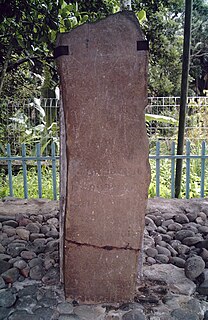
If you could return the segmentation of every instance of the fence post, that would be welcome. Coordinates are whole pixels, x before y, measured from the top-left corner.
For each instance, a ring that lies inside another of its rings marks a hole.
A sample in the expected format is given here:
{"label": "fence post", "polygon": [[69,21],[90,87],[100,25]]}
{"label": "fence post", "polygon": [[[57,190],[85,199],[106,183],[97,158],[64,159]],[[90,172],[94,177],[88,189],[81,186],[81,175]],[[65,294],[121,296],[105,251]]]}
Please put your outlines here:
{"label": "fence post", "polygon": [[190,187],[190,141],[187,141],[186,144],[186,199],[189,199]]}
{"label": "fence post", "polygon": [[53,190],[53,194],[54,200],[57,200],[57,192],[56,177],[56,164],[55,149],[55,144],[53,141],[51,145],[52,161],[52,174]]}
{"label": "fence post", "polygon": [[157,141],[156,146],[156,196],[159,197],[160,195],[160,143],[161,142]]}
{"label": "fence post", "polygon": [[38,180],[38,194],[39,198],[42,198],[42,179],[41,164],[41,159],[40,161],[41,153],[41,148],[40,143],[37,143],[36,148],[37,164]]}
{"label": "fence post", "polygon": [[174,198],[175,198],[175,156],[174,158],[175,154],[175,143],[173,140],[171,147],[171,197]]}
{"label": "fence post", "polygon": [[23,174],[24,190],[24,198],[27,199],[28,199],[28,192],[27,177],[27,172],[26,157],[26,149],[25,144],[22,144],[22,158]]}
{"label": "fence post", "polygon": [[10,144],[7,144],[7,149],[8,165],[8,174],[9,184],[10,196],[13,197],[13,190],[12,175],[12,167],[11,152]]}
{"label": "fence post", "polygon": [[204,188],[205,172],[205,159],[206,149],[206,145],[205,141],[202,141],[201,159],[201,186],[200,195],[202,199],[204,196]]}

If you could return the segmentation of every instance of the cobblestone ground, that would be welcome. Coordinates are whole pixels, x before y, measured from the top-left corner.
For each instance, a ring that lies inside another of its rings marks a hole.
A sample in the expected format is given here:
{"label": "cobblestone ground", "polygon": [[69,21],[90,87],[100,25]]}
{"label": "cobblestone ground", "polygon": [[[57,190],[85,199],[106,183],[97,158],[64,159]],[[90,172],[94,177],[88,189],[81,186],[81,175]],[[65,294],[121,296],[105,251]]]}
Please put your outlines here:
{"label": "cobblestone ground", "polygon": [[79,301],[65,301],[63,288],[59,280],[59,220],[58,203],[53,201],[31,201],[8,199],[0,203],[0,320],[6,319],[11,320],[48,320],[52,319],[67,320],[167,320],[193,320],[208,319],[208,203],[208,199],[179,200],[149,199],[145,222],[146,226],[145,230],[143,254],[143,275],[142,280],[138,281],[138,288],[133,302],[117,305],[79,305]]}

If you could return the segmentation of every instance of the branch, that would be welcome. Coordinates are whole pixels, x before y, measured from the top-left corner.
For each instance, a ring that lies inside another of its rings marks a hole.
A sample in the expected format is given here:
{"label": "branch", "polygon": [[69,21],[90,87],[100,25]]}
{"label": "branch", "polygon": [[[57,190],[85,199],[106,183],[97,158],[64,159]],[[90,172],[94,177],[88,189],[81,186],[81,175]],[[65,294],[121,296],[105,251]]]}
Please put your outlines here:
{"label": "branch", "polygon": [[[9,65],[6,70],[6,72],[8,72],[18,67],[24,63],[29,61],[31,60],[35,61],[33,60],[40,60],[40,57],[36,56],[33,56],[29,57],[28,55],[28,57],[21,59],[14,63]],[[49,56],[47,57],[43,57],[42,59],[47,61],[51,61],[55,59],[51,56],[51,57]]]}

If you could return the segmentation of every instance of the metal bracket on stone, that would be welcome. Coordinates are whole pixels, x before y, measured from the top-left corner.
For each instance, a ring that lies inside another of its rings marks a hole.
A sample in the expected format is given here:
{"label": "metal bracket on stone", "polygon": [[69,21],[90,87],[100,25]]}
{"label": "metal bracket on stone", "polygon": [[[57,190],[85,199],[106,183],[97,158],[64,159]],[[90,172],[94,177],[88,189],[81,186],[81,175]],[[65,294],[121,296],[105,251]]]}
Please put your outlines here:
{"label": "metal bracket on stone", "polygon": [[137,51],[149,50],[149,42],[146,40],[140,40],[142,41],[137,41]]}
{"label": "metal bracket on stone", "polygon": [[69,55],[69,50],[68,46],[59,46],[55,48],[54,51],[54,57],[55,59],[63,55]]}

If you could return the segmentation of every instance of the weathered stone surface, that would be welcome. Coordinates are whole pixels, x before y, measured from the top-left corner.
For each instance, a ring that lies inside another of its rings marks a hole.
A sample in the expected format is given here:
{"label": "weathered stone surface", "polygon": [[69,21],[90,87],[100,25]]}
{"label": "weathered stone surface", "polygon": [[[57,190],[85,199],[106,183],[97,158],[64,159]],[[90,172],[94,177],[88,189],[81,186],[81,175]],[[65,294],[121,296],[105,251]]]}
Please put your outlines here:
{"label": "weathered stone surface", "polygon": [[[90,246],[88,255],[79,256],[79,260],[70,253],[72,273],[68,265],[68,258],[65,264],[65,275],[67,286],[73,283],[73,289],[69,289],[71,295],[79,296],[85,292],[86,296],[82,296],[83,301],[90,300],[95,302],[99,295],[99,301],[111,301],[122,300],[121,290],[119,282],[123,281],[127,283],[123,292],[123,300],[131,298],[135,285],[132,281],[135,277],[137,267],[135,263],[142,241],[147,193],[150,177],[148,159],[148,144],[145,125],[144,111],[147,101],[147,50],[137,51],[137,41],[145,40],[134,13],[120,12],[94,24],[85,24],[69,33],[62,34],[58,37],[57,46],[68,46],[69,55],[64,55],[57,58],[58,67],[61,81],[66,129],[67,177],[67,186],[65,238],[66,242]],[[113,267],[118,259],[122,256],[120,274]],[[92,273],[87,266],[97,256],[101,261],[94,264]],[[82,280],[76,286],[74,281],[75,271]],[[106,274],[110,274],[111,281],[105,282],[104,269]],[[133,267],[128,264],[129,271],[125,265],[128,258],[133,263]],[[89,271],[88,276],[83,268],[83,260]],[[69,248],[74,253],[74,248],[67,245],[66,254]],[[93,273],[98,275],[95,286]],[[82,287],[89,281],[91,286]],[[108,251],[112,246],[115,250]],[[86,282],[83,275],[88,278]],[[130,278],[131,282],[125,281]]]}
{"label": "weathered stone surface", "polygon": [[187,279],[184,273],[184,270],[173,265],[167,264],[162,264],[160,265],[144,266],[144,275],[147,279],[152,280],[158,280],[166,282],[169,286],[172,292],[177,293],[188,295],[189,295],[193,294],[196,288],[196,285],[191,280]]}
{"label": "weathered stone surface", "polygon": [[[137,275],[137,267],[138,255],[132,250],[121,250],[116,249],[108,250],[98,248],[94,248],[90,246],[79,246],[72,244],[68,245],[66,242],[66,265],[71,274],[66,277],[65,289],[67,298],[72,298],[85,303],[106,302],[115,300],[116,302],[133,300],[135,293],[135,283]],[[82,261],[82,265],[80,265],[80,260]],[[80,286],[76,286],[78,282]]]}

